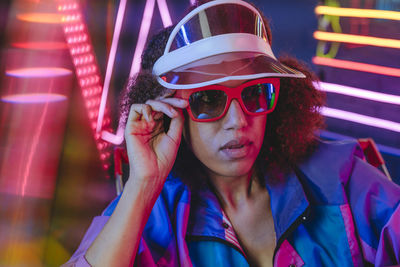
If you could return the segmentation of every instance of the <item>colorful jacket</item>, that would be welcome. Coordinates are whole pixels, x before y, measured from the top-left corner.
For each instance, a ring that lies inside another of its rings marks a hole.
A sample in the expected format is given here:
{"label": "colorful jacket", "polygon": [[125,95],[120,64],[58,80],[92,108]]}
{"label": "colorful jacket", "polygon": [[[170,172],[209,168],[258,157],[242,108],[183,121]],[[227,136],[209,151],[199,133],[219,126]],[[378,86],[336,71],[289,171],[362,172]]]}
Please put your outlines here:
{"label": "colorful jacket", "polygon": [[[400,264],[400,187],[391,182],[376,169],[362,160],[362,152],[355,142],[321,143],[313,155],[290,174],[266,183],[269,192],[277,242],[274,257],[274,266],[383,266]],[[152,211],[144,230],[134,266],[249,266],[233,230],[224,214],[216,197],[210,190],[206,189],[193,192],[178,178],[170,175]],[[66,266],[89,266],[84,257],[85,252],[105,224],[118,202],[118,197],[107,208],[102,215],[95,218],[77,250]]]}

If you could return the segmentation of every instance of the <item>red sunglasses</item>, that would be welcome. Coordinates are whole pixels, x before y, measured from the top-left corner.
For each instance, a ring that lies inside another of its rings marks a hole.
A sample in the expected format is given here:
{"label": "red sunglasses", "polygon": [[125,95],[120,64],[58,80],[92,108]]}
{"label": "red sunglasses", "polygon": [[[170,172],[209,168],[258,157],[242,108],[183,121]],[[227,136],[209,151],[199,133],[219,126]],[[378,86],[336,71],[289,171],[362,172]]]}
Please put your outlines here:
{"label": "red sunglasses", "polygon": [[271,113],[274,109],[276,105],[279,93],[280,82],[279,78],[262,78],[249,81],[233,88],[220,85],[211,85],[188,90],[180,90],[179,93],[180,97],[189,101],[189,105],[187,108],[188,113],[193,121],[204,122],[216,121],[224,116],[229,108],[232,99],[237,99],[240,104],[243,111],[249,115],[261,115]]}

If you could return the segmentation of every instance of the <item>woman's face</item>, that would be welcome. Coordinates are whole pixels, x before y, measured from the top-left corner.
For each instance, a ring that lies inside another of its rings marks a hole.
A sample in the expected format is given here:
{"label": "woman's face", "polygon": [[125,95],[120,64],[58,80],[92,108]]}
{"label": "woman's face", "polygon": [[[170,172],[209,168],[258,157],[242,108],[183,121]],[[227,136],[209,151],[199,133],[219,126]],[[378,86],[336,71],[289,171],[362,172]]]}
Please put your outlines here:
{"label": "woman's face", "polygon": [[[196,122],[188,118],[188,131],[186,138],[191,147],[194,154],[208,169],[211,173],[222,176],[236,177],[248,174],[252,167],[260,151],[263,141],[267,117],[267,115],[252,116],[245,113],[242,109],[238,101],[234,99],[224,117],[216,121],[210,122]],[[240,80],[230,81],[221,84],[230,87],[235,87],[246,81]]]}

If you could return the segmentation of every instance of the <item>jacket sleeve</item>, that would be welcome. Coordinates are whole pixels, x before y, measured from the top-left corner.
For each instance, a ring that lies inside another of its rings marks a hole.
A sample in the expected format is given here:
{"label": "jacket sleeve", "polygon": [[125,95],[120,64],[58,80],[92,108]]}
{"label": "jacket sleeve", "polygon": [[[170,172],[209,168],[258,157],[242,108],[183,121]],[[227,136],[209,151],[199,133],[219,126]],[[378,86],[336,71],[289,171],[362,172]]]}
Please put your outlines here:
{"label": "jacket sleeve", "polygon": [[360,237],[360,243],[363,253],[364,259],[375,266],[387,266],[400,264],[400,186],[390,181],[378,170],[357,157],[355,157],[352,173],[346,187],[347,193],[353,214],[357,230]]}
{"label": "jacket sleeve", "polygon": [[118,202],[120,197],[115,198],[104,211],[101,216],[96,216],[93,220],[90,226],[84,236],[78,248],[69,260],[69,261],[62,265],[62,267],[85,267],[90,266],[85,257],[86,252],[103,228],[114,210]]}
{"label": "jacket sleeve", "polygon": [[71,266],[80,267],[85,267],[90,266],[85,257],[86,252],[97,236],[103,228],[110,216],[106,216],[102,215],[103,216],[98,216],[94,218],[89,228],[85,234],[78,248],[67,263],[61,266],[64,267],[73,267]]}

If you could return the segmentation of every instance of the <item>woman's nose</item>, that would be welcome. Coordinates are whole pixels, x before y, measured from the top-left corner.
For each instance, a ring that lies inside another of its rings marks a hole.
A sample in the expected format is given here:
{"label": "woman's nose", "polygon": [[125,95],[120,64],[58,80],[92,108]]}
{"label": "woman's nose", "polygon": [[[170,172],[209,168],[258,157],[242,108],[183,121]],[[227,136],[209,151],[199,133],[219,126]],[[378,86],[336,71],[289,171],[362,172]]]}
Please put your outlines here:
{"label": "woman's nose", "polygon": [[240,104],[236,99],[233,99],[228,108],[228,110],[223,119],[224,121],[224,129],[239,129],[247,126],[248,122],[247,117]]}

